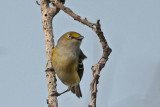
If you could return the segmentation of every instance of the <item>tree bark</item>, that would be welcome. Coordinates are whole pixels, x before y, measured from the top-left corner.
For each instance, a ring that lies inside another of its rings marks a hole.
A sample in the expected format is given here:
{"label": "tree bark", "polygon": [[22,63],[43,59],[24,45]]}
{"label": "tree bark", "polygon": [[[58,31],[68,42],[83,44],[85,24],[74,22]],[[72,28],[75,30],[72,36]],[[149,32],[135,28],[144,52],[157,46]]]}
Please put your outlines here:
{"label": "tree bark", "polygon": [[46,65],[46,75],[48,91],[48,97],[47,101],[48,107],[58,107],[58,105],[57,96],[53,96],[56,91],[57,93],[56,84],[57,86],[56,81],[55,72],[53,68],[52,63],[51,53],[54,46],[54,41],[53,37],[54,37],[53,35],[52,20],[55,15],[61,10],[55,7],[51,8],[49,5],[49,0],[40,0],[40,4],[42,16],[43,30],[45,35],[46,51],[47,64]]}
{"label": "tree bark", "polygon": [[98,20],[96,26],[96,33],[98,36],[100,40],[101,46],[102,44],[103,54],[101,58],[98,63],[91,68],[93,72],[93,79],[90,85],[91,95],[91,105],[90,103],[89,107],[96,107],[97,90],[97,86],[99,82],[98,80],[99,80],[100,75],[100,71],[102,70],[106,63],[110,54],[112,51],[112,50],[109,46],[105,38],[101,29],[100,22],[100,20]]}

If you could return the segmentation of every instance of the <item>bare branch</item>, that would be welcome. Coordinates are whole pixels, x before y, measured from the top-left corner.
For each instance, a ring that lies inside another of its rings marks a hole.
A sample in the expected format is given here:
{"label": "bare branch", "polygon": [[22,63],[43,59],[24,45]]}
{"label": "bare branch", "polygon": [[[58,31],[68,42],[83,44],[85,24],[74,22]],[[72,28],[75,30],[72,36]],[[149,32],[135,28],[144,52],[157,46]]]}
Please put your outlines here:
{"label": "bare branch", "polygon": [[98,81],[100,76],[100,72],[105,65],[112,50],[111,49],[108,45],[106,40],[104,36],[102,30],[101,32],[100,20],[98,20],[96,26],[96,33],[98,36],[100,40],[103,50],[103,54],[101,58],[97,64],[93,66],[92,67],[93,74],[93,78],[92,82],[90,86],[91,94],[91,105],[90,103],[89,107],[96,107],[96,103],[97,89],[97,84],[100,82]]}
{"label": "bare branch", "polygon": [[56,82],[55,71],[53,70],[51,54],[52,48],[54,47],[54,43],[52,25],[52,20],[55,15],[61,10],[55,7],[51,8],[49,5],[50,1],[48,0],[40,0],[41,11],[42,15],[43,29],[45,35],[46,49],[47,64],[46,65],[46,75],[48,91],[48,99],[47,101],[48,107],[58,107],[58,105],[57,96],[52,96],[57,92],[56,85],[57,85]]}
{"label": "bare branch", "polygon": [[63,4],[56,0],[55,0],[51,2],[53,3],[53,5],[57,7],[58,8],[59,8],[72,17],[73,19],[78,21],[91,28],[92,28],[93,31],[95,31],[100,40],[103,50],[103,54],[101,58],[97,64],[93,66],[92,67],[93,74],[93,78],[92,82],[90,86],[91,92],[91,105],[90,103],[89,107],[96,107],[96,102],[97,90],[97,86],[100,75],[100,72],[105,65],[112,50],[111,49],[108,45],[106,40],[101,29],[100,22],[100,20],[98,20],[96,24],[90,22],[85,18],[83,19],[78,15],[74,13],[73,12],[72,10],[67,7],[66,8]]}
{"label": "bare branch", "polygon": [[76,20],[87,26],[91,28],[95,31],[96,31],[96,28],[93,26],[97,24],[92,23],[87,20],[87,18],[82,19],[84,18],[80,18],[82,17],[76,14],[70,9],[69,8],[64,6],[62,3],[57,0],[55,0],[52,2],[55,7],[56,5],[56,7],[61,9],[62,10],[70,16],[75,20]]}

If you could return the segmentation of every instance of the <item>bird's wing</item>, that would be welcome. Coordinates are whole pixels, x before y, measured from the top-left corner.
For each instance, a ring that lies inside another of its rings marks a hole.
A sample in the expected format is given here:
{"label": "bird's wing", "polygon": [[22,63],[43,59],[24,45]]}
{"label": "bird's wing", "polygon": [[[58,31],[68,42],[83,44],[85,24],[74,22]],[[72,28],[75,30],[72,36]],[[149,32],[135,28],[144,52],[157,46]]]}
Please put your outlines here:
{"label": "bird's wing", "polygon": [[80,81],[83,75],[84,67],[83,66],[83,62],[82,61],[86,58],[87,58],[82,51],[83,50],[80,50],[79,61],[78,67],[77,71],[80,78]]}
{"label": "bird's wing", "polygon": [[83,60],[87,58],[84,54],[80,48],[80,57],[79,55],[80,59],[82,59]]}

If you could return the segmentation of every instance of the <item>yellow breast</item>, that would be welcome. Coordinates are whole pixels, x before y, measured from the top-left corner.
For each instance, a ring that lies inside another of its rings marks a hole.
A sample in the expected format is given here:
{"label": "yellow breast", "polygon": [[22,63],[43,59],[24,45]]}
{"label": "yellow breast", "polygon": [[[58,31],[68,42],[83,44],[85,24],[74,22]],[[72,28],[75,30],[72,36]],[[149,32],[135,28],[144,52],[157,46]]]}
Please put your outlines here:
{"label": "yellow breast", "polygon": [[53,49],[52,55],[52,59],[54,70],[55,68],[56,73],[59,78],[65,85],[69,86],[73,86],[77,85],[80,81],[80,80],[79,76],[77,72],[78,64],[78,60],[75,56],[75,58],[69,55],[63,55],[57,51],[55,53],[55,49],[57,48]]}

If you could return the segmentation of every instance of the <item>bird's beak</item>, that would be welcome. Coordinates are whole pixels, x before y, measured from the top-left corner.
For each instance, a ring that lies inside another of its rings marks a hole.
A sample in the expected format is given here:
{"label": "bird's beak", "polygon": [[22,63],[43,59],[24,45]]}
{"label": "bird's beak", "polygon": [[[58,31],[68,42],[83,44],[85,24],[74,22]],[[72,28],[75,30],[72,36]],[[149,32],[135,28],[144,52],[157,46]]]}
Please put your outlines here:
{"label": "bird's beak", "polygon": [[77,40],[81,41],[84,37],[85,36],[80,36],[76,38]]}

